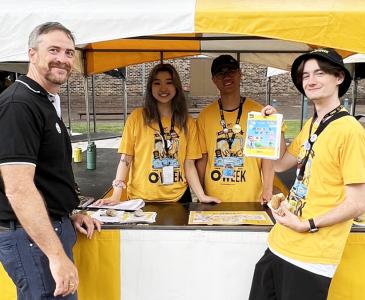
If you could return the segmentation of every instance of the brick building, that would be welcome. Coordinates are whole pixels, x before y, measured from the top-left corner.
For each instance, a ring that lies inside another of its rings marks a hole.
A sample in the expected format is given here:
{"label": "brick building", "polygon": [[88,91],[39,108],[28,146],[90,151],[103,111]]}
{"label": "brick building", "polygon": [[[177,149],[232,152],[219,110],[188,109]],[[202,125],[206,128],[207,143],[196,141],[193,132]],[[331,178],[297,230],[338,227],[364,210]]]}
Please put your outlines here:
{"label": "brick building", "polygon": [[[210,61],[206,62],[207,68],[199,75],[192,73],[194,60],[187,58],[168,61],[175,66],[180,76],[184,88],[187,92],[189,105],[194,111],[198,111],[216,98],[217,91],[211,89],[208,94],[196,93],[194,87],[201,85],[204,82],[210,82],[210,70],[209,72]],[[111,112],[113,111],[122,112],[123,108],[124,88],[123,80],[104,74],[98,74],[94,76],[95,98],[95,108],[96,112]],[[243,71],[243,78],[241,82],[241,94],[249,96],[265,105],[267,88],[266,67],[264,66],[245,63],[240,65]],[[134,108],[141,106],[143,102],[143,95],[149,72],[156,63],[147,63],[127,67],[128,112]],[[279,109],[291,107],[294,112],[298,114],[300,110],[301,100],[300,94],[295,88],[291,81],[289,74],[283,74],[271,78],[271,99],[276,99]],[[78,112],[85,112],[84,88],[82,76],[77,73],[73,73],[69,81],[69,88],[71,100],[71,117],[75,120],[79,118]],[[358,96],[359,104],[365,104],[365,80],[360,80],[358,86]],[[67,101],[67,90],[65,84],[61,90],[62,107],[64,112],[63,114],[66,118]],[[351,86],[344,98],[348,98],[351,106],[352,92]],[[89,96],[91,100],[91,78],[89,78]]]}

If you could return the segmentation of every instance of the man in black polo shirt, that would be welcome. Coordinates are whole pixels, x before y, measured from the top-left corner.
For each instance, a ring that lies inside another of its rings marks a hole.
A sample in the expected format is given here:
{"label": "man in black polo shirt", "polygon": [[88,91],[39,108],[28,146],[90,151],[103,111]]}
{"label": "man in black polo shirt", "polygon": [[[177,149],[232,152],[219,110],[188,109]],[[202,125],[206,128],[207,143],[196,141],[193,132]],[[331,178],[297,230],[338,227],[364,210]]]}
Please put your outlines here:
{"label": "man in black polo shirt", "polygon": [[0,95],[0,171],[1,175],[0,186],[0,260],[17,287],[18,299],[54,299],[58,296],[63,296],[67,299],[77,299],[75,292],[78,285],[78,273],[72,261],[72,250],[76,237],[72,222],[77,230],[91,238],[95,226],[100,231],[100,222],[79,213],[68,217],[79,202],[74,189],[74,182],[71,165],[71,155],[72,151],[69,137],[64,124],[60,118],[58,93],[60,85],[65,83],[71,72],[74,60],[75,51],[74,38],[71,32],[60,23],[44,23],[33,30],[29,38],[29,70],[27,76],[22,76],[11,86]]}

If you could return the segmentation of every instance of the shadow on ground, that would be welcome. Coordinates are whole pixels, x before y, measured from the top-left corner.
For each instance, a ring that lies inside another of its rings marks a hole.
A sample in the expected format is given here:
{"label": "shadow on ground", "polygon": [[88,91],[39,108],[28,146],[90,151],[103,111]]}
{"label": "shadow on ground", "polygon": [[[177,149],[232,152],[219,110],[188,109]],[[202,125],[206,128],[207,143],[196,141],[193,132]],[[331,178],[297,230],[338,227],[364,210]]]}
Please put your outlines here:
{"label": "shadow on ground", "polygon": [[82,196],[91,196],[97,199],[104,195],[104,194],[110,187],[115,177],[116,171],[118,165],[120,154],[118,154],[116,149],[97,148],[96,170],[89,170],[85,167],[87,166],[86,159],[86,150],[82,154],[82,162],[78,163],[72,163],[75,179],[80,188]]}

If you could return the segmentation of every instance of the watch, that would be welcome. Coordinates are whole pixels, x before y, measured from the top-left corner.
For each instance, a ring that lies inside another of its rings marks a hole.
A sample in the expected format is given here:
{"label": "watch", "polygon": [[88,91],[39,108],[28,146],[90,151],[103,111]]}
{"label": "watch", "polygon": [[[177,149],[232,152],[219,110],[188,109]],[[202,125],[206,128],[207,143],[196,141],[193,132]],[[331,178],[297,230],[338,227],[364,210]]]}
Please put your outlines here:
{"label": "watch", "polygon": [[309,218],[311,219],[308,219],[309,225],[310,226],[309,231],[310,233],[314,233],[318,231],[319,231],[319,229],[315,224],[313,218]]}

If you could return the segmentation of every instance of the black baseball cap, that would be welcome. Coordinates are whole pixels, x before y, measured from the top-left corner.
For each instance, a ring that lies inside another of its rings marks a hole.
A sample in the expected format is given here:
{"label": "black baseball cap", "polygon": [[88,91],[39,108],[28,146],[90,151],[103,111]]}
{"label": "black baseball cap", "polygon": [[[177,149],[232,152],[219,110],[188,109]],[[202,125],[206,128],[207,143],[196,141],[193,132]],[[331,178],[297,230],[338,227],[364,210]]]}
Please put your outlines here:
{"label": "black baseball cap", "polygon": [[211,67],[211,72],[212,76],[214,76],[225,68],[238,69],[240,68],[239,62],[234,58],[230,55],[220,55],[213,60]]}
{"label": "black baseball cap", "polygon": [[344,77],[344,81],[340,84],[339,89],[339,97],[343,96],[351,85],[352,78],[350,73],[345,66],[342,58],[334,49],[328,48],[320,48],[304,54],[296,58],[293,63],[291,69],[291,74],[292,80],[298,90],[305,96],[305,93],[303,88],[302,83],[297,81],[297,74],[298,68],[302,62],[304,62],[312,58],[317,58],[329,62],[335,66],[339,66],[345,75]]}

